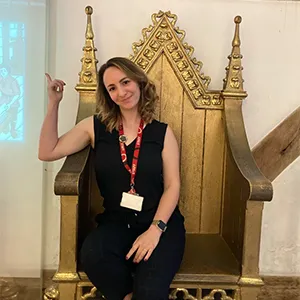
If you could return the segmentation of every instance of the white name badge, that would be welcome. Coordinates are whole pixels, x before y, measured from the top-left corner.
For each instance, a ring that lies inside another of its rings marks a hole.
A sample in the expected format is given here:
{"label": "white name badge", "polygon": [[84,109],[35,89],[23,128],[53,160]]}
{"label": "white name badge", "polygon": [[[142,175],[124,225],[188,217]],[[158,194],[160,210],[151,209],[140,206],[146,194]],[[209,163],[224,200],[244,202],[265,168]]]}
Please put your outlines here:
{"label": "white name badge", "polygon": [[138,211],[141,211],[142,209],[143,200],[144,198],[140,196],[123,192],[122,197],[121,204],[119,204],[123,207]]}

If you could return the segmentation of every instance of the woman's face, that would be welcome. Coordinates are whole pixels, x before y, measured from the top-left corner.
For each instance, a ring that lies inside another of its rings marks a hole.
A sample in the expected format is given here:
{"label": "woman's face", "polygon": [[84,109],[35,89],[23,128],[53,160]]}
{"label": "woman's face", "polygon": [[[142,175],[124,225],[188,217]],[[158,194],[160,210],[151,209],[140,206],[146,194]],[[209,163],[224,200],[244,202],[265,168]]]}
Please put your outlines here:
{"label": "woman's face", "polygon": [[140,98],[140,89],[138,83],[127,77],[127,75],[123,71],[116,67],[112,66],[105,71],[103,75],[103,81],[106,88],[112,100],[119,106],[121,110],[131,110],[137,108],[138,103]]}

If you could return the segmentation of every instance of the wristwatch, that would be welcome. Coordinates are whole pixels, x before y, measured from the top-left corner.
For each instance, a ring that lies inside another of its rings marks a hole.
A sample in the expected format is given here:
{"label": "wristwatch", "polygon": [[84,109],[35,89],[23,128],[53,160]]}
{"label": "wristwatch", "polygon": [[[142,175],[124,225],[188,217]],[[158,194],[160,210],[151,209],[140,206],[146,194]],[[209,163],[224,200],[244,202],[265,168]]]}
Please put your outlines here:
{"label": "wristwatch", "polygon": [[161,220],[154,220],[153,219],[152,224],[157,226],[162,232],[165,232],[167,228],[167,224],[165,223]]}

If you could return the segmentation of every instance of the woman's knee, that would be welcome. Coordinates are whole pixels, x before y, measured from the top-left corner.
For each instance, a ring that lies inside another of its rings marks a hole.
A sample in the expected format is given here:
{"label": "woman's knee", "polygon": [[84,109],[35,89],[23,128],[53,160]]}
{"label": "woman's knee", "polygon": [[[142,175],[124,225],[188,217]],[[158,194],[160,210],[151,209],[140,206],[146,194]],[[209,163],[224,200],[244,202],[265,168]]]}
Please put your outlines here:
{"label": "woman's knee", "polygon": [[80,251],[80,260],[84,267],[86,266],[98,264],[104,256],[103,251],[103,243],[101,239],[97,234],[95,230],[88,235],[84,241]]}
{"label": "woman's knee", "polygon": [[113,264],[121,259],[123,256],[125,261],[126,250],[124,253],[124,245],[127,240],[123,241],[121,237],[116,236],[115,232],[117,231],[114,226],[106,226],[98,227],[87,236],[81,248],[80,255],[80,261],[84,267],[89,266],[95,266],[101,264],[101,265],[109,263]]}

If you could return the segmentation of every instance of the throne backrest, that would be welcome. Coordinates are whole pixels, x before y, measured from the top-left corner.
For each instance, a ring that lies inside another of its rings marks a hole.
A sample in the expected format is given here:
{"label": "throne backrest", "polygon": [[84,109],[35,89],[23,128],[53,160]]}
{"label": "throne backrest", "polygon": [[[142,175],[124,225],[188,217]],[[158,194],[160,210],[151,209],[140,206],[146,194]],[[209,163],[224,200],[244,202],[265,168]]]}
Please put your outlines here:
{"label": "throne backrest", "polygon": [[[143,39],[133,45],[133,54],[129,58],[145,71],[156,86],[159,97],[159,101],[156,112],[156,118],[169,124],[175,133],[180,149],[181,183],[180,208],[186,219],[186,232],[216,234],[222,231],[223,217],[223,206],[224,166],[226,159],[226,140],[224,124],[224,102],[221,91],[209,90],[210,77],[206,76],[201,72],[202,64],[193,57],[194,48],[184,42],[185,32],[176,27],[177,16],[167,12],[160,12],[152,15],[152,25],[142,31]],[[88,18],[85,52],[80,80],[77,89],[81,93],[78,121],[87,115],[94,113],[95,103],[96,62],[91,21],[91,14],[87,10]],[[238,27],[241,20],[236,20],[236,33],[233,43],[234,49],[238,50],[234,67],[235,74],[228,83],[228,75],[233,56],[234,50],[230,59],[224,86],[227,90],[234,89],[242,90],[241,65],[239,50]],[[89,211],[93,215],[99,211],[99,198],[97,192],[93,192]]]}
{"label": "throne backrest", "polygon": [[176,136],[180,149],[181,182],[182,186],[180,200],[180,207],[186,219],[187,232],[219,233],[221,222],[223,167],[224,161],[224,143],[223,104],[219,92],[211,92],[207,90],[210,80],[209,76],[204,76],[201,72],[202,63],[192,57],[194,49],[184,42],[185,32],[175,27],[177,17],[168,12],[164,13],[160,12],[152,16],[153,24],[143,31],[144,40],[133,44],[134,55],[130,58],[146,72],[156,85],[160,99],[157,107],[156,118],[170,125]]}

